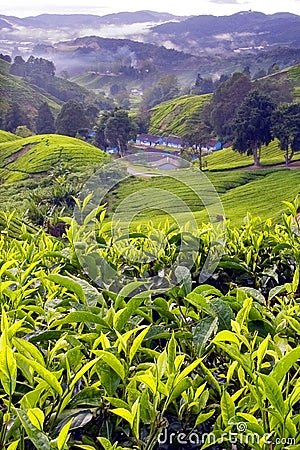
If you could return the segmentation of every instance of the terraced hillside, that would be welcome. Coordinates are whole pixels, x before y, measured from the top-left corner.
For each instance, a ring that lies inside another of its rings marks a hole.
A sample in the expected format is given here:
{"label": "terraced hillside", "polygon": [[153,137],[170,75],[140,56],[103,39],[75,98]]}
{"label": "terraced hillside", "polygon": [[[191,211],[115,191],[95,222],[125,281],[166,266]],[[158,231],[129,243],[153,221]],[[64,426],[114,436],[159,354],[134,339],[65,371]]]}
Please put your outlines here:
{"label": "terraced hillside", "polygon": [[[238,152],[231,149],[233,148],[222,149],[224,150],[215,151],[204,158],[207,163],[208,170],[227,170],[241,168],[245,168],[253,165],[253,157],[245,154],[241,154]],[[263,146],[261,152],[261,165],[264,166],[279,165],[284,164],[284,151],[280,150],[277,140],[273,140],[268,146]],[[295,162],[300,160],[300,152],[295,152],[293,159]]]}
{"label": "terraced hillside", "polygon": [[66,136],[54,135],[38,135],[26,138],[0,144],[0,176],[5,183],[36,176],[41,174],[45,174],[56,165],[62,163],[75,169],[75,170],[91,164],[99,164],[109,157],[100,150],[95,147],[80,140]]}
{"label": "terraced hillside", "polygon": [[37,110],[41,103],[45,102],[49,104],[53,111],[59,111],[60,107],[60,102],[55,98],[42,89],[36,86],[32,86],[20,77],[9,74],[9,70],[10,64],[0,59],[0,94],[3,101],[3,105],[9,101],[17,100],[20,105],[28,112]]}
{"label": "terraced hillside", "polygon": [[[39,200],[43,203],[43,198],[63,197],[67,195],[75,195],[74,184],[78,188],[81,182],[85,179],[98,167],[109,161],[110,157],[99,149],[78,139],[57,135],[38,135],[25,138],[20,138],[5,132],[0,132],[0,139],[0,174],[0,204],[3,209],[17,209],[21,214],[25,212],[29,201],[35,199],[36,207]],[[5,137],[7,142],[2,142]]]}
{"label": "terraced hillside", "polygon": [[[110,220],[119,220],[124,223],[128,218],[133,221],[134,227],[138,225],[142,226],[149,221],[159,224],[164,223],[168,217],[172,222],[172,218],[184,223],[190,220],[190,210],[198,224],[209,221],[206,209],[203,205],[203,200],[210,204],[216,215],[223,214],[236,225],[241,225],[247,214],[258,215],[264,220],[271,218],[277,221],[281,220],[281,215],[285,210],[283,201],[288,200],[292,201],[300,191],[299,172],[295,170],[242,170],[223,172],[206,172],[207,178],[203,176],[193,176],[188,168],[187,170],[156,172],[158,176],[128,180],[117,189],[109,216]],[[224,211],[218,209],[219,201],[223,205]],[[211,182],[219,197],[212,191]],[[199,193],[200,188],[200,197],[195,191]]]}
{"label": "terraced hillside", "polygon": [[187,95],[161,103],[153,108],[151,111],[150,134],[166,135],[170,134],[172,135],[183,136],[188,130],[189,125],[193,123],[199,119],[199,115],[205,103],[212,97],[208,94],[206,95],[192,95],[194,96]]}
{"label": "terraced hillside", "polygon": [[3,131],[5,130],[0,130],[0,144],[3,143],[18,140],[16,139],[21,139],[20,137],[15,135],[15,134],[9,132]]}

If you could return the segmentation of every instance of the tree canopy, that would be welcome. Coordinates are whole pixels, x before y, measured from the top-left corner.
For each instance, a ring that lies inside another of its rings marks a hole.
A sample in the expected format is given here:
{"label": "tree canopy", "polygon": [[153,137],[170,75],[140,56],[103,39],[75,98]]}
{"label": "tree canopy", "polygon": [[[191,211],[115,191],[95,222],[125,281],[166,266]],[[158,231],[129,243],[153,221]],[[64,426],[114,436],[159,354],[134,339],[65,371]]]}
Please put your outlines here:
{"label": "tree canopy", "polygon": [[55,133],[55,122],[54,117],[50,109],[49,105],[45,102],[43,102],[40,106],[38,110],[38,114],[36,122],[36,130],[38,134],[48,134]]}
{"label": "tree canopy", "polygon": [[251,89],[251,82],[248,76],[241,73],[234,73],[231,78],[222,83],[215,92],[209,104],[205,107],[205,111],[204,113],[215,132],[222,140],[227,140],[231,133],[231,122],[238,108]]}
{"label": "tree canopy", "polygon": [[273,137],[278,138],[280,145],[281,150],[285,150],[285,161],[288,165],[291,161],[295,151],[300,150],[300,103],[295,103],[293,104],[283,104],[278,107],[274,112],[272,116],[272,133]]}
{"label": "tree canopy", "polygon": [[73,137],[75,137],[79,129],[88,127],[88,119],[86,118],[84,109],[81,103],[74,100],[70,100],[64,104],[55,122],[56,133]]}
{"label": "tree canopy", "polygon": [[272,141],[271,128],[271,119],[274,108],[274,104],[269,97],[257,91],[252,91],[245,98],[237,112],[232,124],[233,149],[241,153],[247,153],[247,155],[253,155],[255,165],[260,166],[260,150],[263,145],[267,145]]}

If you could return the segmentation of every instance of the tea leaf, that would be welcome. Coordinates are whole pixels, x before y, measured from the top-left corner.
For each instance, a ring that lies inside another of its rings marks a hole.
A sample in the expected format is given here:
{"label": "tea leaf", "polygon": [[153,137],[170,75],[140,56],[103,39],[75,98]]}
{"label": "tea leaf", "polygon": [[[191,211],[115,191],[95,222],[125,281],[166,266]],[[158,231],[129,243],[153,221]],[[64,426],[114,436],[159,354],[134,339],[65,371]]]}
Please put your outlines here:
{"label": "tea leaf", "polygon": [[57,441],[58,450],[64,450],[66,444],[68,440],[70,435],[68,434],[73,420],[73,417],[68,423],[64,425],[64,426],[61,430],[58,436]]}
{"label": "tea leaf", "polygon": [[130,425],[132,427],[134,419],[134,417],[132,413],[126,409],[122,408],[118,408],[110,410],[113,413],[121,417],[127,421]]}
{"label": "tea leaf", "polygon": [[63,392],[61,385],[58,381],[56,377],[47,369],[37,362],[33,360],[31,360],[20,354],[18,354],[18,358],[26,364],[32,367],[38,374],[42,379],[44,379],[53,390],[58,393],[59,396],[62,396]]}
{"label": "tea leaf", "polygon": [[263,383],[266,396],[269,401],[274,408],[280,415],[283,418],[285,414],[285,408],[282,393],[280,388],[275,378],[271,375],[258,374]]}
{"label": "tea leaf", "polygon": [[298,346],[284,355],[275,365],[273,369],[270,374],[273,379],[279,384],[283,378],[300,358],[300,346]]}
{"label": "tea leaf", "polygon": [[224,391],[223,395],[222,396],[220,404],[221,408],[221,414],[224,425],[227,427],[230,420],[235,414],[235,406],[233,401],[231,397],[227,391]]}
{"label": "tea leaf", "polygon": [[100,358],[116,372],[119,377],[123,380],[125,379],[125,370],[122,364],[115,355],[107,351],[99,350],[95,350],[94,353]]}
{"label": "tea leaf", "polygon": [[28,437],[34,445],[38,450],[50,450],[50,442],[47,436],[41,431],[32,424],[30,420],[25,411],[18,409],[17,414],[28,436]]}
{"label": "tea leaf", "polygon": [[131,364],[132,361],[134,356],[139,349],[142,343],[150,328],[150,326],[148,326],[142,331],[140,333],[134,340],[130,349],[129,356],[129,360]]}
{"label": "tea leaf", "polygon": [[215,411],[216,410],[212,410],[208,413],[201,413],[197,416],[194,427],[196,427],[201,424],[205,422],[212,417]]}

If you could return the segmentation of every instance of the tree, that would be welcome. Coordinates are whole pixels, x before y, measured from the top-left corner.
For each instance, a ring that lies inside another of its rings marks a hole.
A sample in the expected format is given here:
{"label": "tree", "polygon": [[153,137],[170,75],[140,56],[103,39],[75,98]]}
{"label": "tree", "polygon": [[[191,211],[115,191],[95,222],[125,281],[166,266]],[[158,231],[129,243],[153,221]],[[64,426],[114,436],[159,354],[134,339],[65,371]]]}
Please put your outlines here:
{"label": "tree", "polygon": [[272,141],[271,128],[271,119],[274,108],[274,104],[269,97],[257,91],[252,91],[247,96],[242,103],[235,116],[232,125],[233,149],[241,153],[247,153],[247,155],[253,155],[255,166],[260,166],[260,152],[262,145],[267,145]]}
{"label": "tree", "polygon": [[24,125],[29,126],[29,122],[28,118],[17,102],[12,102],[9,106],[4,116],[4,121],[3,128],[7,131],[13,132],[14,133],[17,127],[20,126]]}
{"label": "tree", "polygon": [[112,112],[105,125],[104,134],[105,138],[112,147],[117,147],[119,156],[123,156],[127,149],[127,145],[128,141],[136,136],[137,132],[137,126],[134,121],[134,120],[129,117],[127,111],[121,109],[117,109]]}
{"label": "tree", "polygon": [[147,108],[150,109],[156,105],[163,102],[174,98],[179,95],[179,89],[178,80],[175,75],[169,75],[160,79],[156,85],[151,89],[147,90],[144,95],[144,102]]}
{"label": "tree", "polygon": [[293,93],[294,89],[292,83],[289,78],[286,74],[283,74],[279,77],[268,77],[254,81],[254,89],[266,94],[270,97],[275,105],[278,105],[282,103],[291,103],[293,100]]}
{"label": "tree", "polygon": [[283,104],[278,107],[273,113],[272,118],[272,125],[271,129],[273,137],[278,138],[280,145],[281,150],[285,151],[285,161],[287,165],[291,162],[295,151],[300,150],[300,106],[299,102],[294,104]]}
{"label": "tree", "polygon": [[213,95],[211,101],[204,109],[204,113],[216,134],[224,141],[228,139],[231,133],[231,122],[238,108],[251,89],[251,83],[250,78],[241,73],[234,73],[232,77],[220,85]]}
{"label": "tree", "polygon": [[141,133],[147,133],[149,129],[150,123],[150,113],[148,109],[146,107],[144,103],[141,103],[141,104],[138,110],[137,115],[135,119],[136,122],[138,127],[138,132]]}
{"label": "tree", "polygon": [[108,120],[111,115],[108,111],[104,111],[97,122],[95,129],[96,132],[94,140],[94,145],[103,150],[107,150],[106,149],[109,145],[107,140],[105,136],[105,130],[106,124]]}
{"label": "tree", "polygon": [[200,74],[201,73],[198,73],[195,84],[192,88],[191,90],[191,94],[195,94],[198,95],[210,93],[214,91],[214,84],[212,79],[210,78],[202,78]]}
{"label": "tree", "polygon": [[25,60],[19,55],[14,58],[14,61],[10,68],[10,73],[13,75],[20,76],[24,77],[26,73],[26,65]]}
{"label": "tree", "polygon": [[73,137],[75,137],[78,130],[82,128],[88,128],[88,121],[85,115],[84,109],[81,103],[74,100],[70,100],[63,105],[61,110],[57,117],[56,122],[55,120],[56,133]]}
{"label": "tree", "polygon": [[201,121],[196,125],[197,126],[184,136],[184,141],[188,143],[190,148],[189,153],[197,156],[199,163],[199,168],[202,172],[203,168],[203,147],[207,145],[208,141],[211,137],[211,129],[205,122]]}
{"label": "tree", "polygon": [[35,135],[34,134],[26,125],[22,125],[17,127],[15,133],[16,135],[21,137],[24,138],[31,136]]}
{"label": "tree", "polygon": [[38,134],[50,134],[55,133],[55,122],[54,117],[50,109],[49,105],[45,102],[40,105],[40,106],[38,110],[38,114],[36,124],[36,129]]}

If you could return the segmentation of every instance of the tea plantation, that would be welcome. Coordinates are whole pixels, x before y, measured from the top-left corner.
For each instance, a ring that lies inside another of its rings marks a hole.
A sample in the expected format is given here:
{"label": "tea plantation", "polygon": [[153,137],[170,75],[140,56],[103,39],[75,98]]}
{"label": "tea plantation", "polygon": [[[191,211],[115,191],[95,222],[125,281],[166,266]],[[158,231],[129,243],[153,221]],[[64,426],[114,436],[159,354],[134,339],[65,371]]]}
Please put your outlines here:
{"label": "tea plantation", "polygon": [[[97,148],[77,139],[53,135],[33,136],[22,139],[3,131],[0,135],[1,202],[3,211],[0,215],[0,292],[1,314],[0,357],[0,448],[10,450],[113,450],[206,449],[295,450],[300,448],[300,328],[299,279],[300,245],[298,224],[294,221],[299,193],[298,171],[288,169],[226,170],[230,149],[210,156],[209,166],[216,169],[201,175],[194,168],[165,171],[152,170],[137,176],[126,174],[126,167],[120,166],[121,180],[99,205],[93,206],[93,190],[83,184],[99,169],[108,183],[110,157]],[[225,210],[209,224],[207,210],[218,213],[218,201]],[[125,234],[123,228],[127,217],[133,218],[131,231]],[[195,217],[196,229],[188,220]]]}

